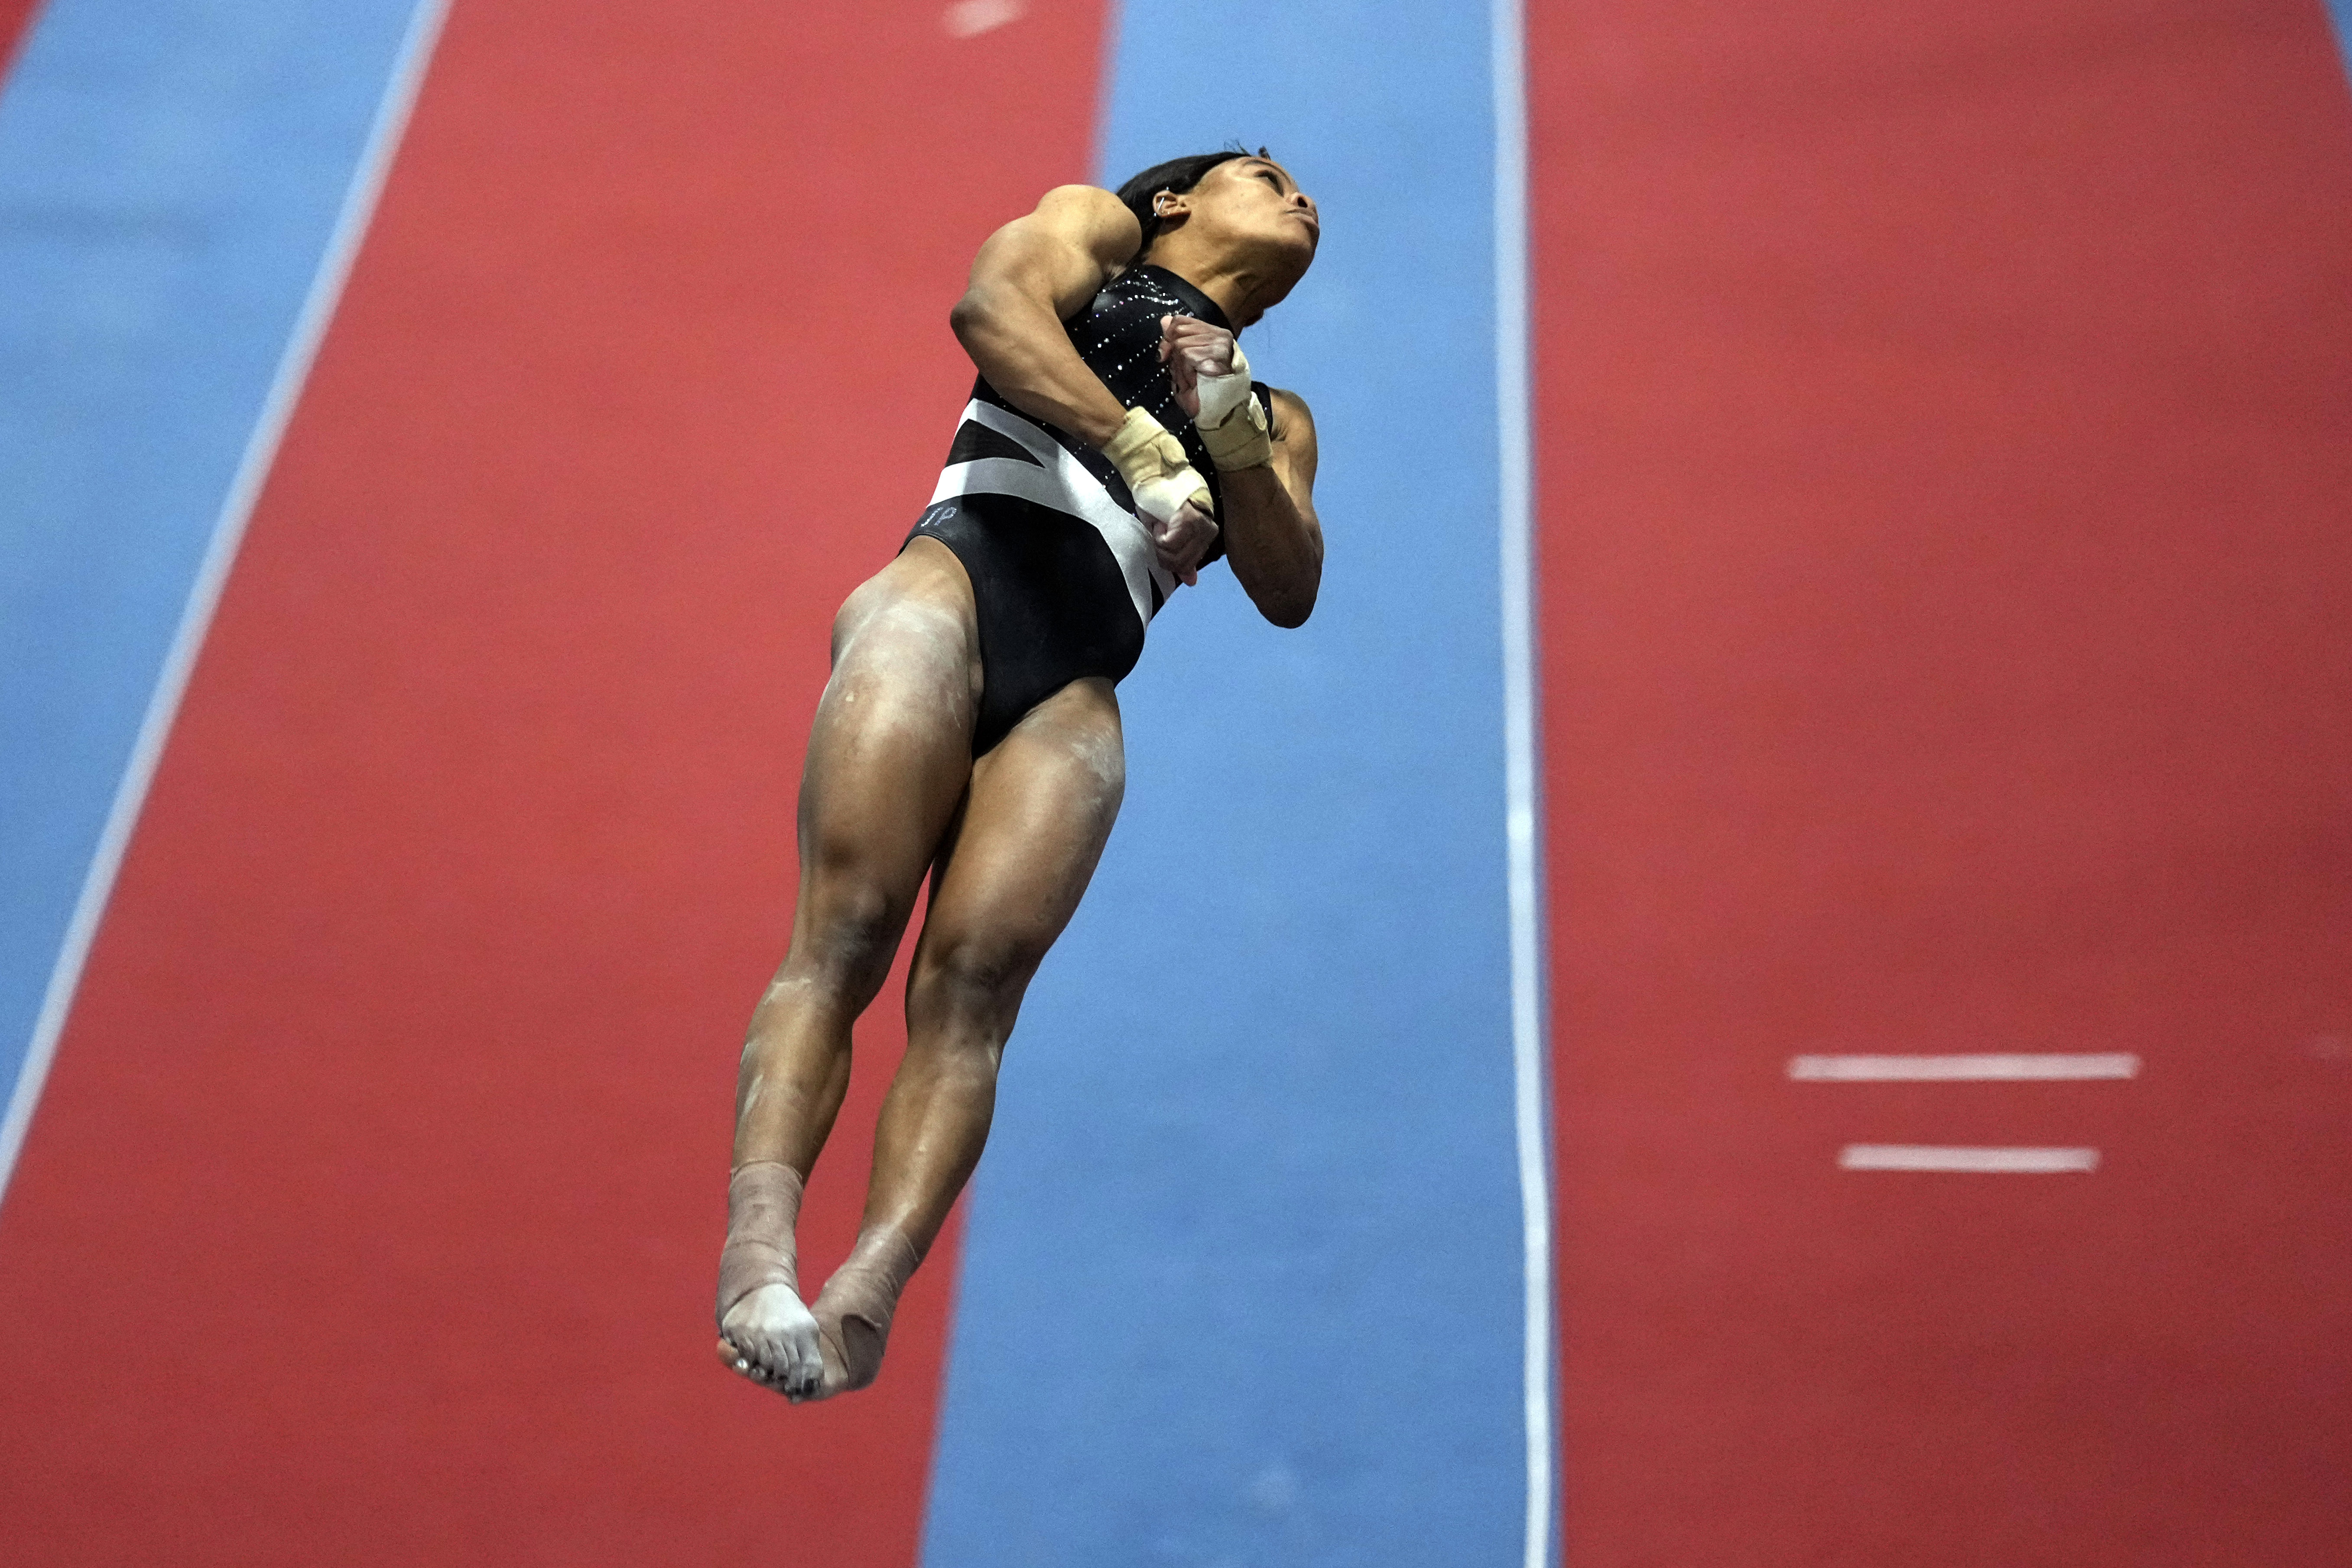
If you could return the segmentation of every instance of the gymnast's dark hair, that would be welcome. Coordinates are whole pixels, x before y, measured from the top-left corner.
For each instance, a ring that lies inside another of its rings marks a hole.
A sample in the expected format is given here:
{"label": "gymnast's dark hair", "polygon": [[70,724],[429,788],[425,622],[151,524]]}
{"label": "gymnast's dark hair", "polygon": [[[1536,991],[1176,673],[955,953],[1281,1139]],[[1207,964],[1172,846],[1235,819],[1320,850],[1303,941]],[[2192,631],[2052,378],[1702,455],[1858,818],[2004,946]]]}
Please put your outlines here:
{"label": "gymnast's dark hair", "polygon": [[1148,252],[1160,229],[1161,220],[1152,213],[1153,199],[1161,193],[1182,194],[1192,190],[1212,168],[1236,158],[1268,156],[1263,146],[1254,155],[1237,142],[1218,152],[1184,156],[1164,162],[1137,174],[1120,186],[1116,195],[1139,219],[1143,236],[1134,258],[1138,262]]}

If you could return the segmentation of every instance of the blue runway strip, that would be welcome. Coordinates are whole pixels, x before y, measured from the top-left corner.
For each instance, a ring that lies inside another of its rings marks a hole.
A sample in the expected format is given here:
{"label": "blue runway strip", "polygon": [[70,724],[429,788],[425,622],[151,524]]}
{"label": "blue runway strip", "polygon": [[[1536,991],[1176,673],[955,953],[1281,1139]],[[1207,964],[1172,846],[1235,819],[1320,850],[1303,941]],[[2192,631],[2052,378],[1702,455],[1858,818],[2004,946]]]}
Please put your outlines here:
{"label": "blue runway strip", "polygon": [[[52,0],[41,13],[0,99],[0,1085],[16,1087],[145,714],[364,148],[416,5],[410,0]],[[0,1150],[1,1182],[30,1105],[17,1095]]]}
{"label": "blue runway strip", "polygon": [[[1088,900],[1040,976],[1007,1055],[996,1125],[971,1210],[925,1557],[936,1568],[1152,1562],[1209,1565],[1519,1563],[1527,1509],[1521,1212],[1514,1131],[1499,603],[1489,41],[1486,11],[1421,2],[1366,15],[1353,6],[1139,4],[1123,8],[1102,179],[1235,139],[1269,145],[1322,205],[1326,237],[1313,274],[1245,340],[1261,379],[1298,389],[1317,411],[1328,564],[1318,614],[1297,633],[1266,626],[1223,567],[1160,615],[1140,668],[1123,688],[1130,768],[1126,809]],[[1251,45],[1199,68],[1201,40],[1247,36]]]}

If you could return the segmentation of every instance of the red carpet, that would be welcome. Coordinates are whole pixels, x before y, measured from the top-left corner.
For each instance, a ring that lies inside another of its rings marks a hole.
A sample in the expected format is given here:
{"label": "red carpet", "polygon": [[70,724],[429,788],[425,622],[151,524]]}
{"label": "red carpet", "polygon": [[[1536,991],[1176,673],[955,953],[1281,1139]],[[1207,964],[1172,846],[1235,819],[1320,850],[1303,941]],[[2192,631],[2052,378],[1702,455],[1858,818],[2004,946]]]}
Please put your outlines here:
{"label": "red carpet", "polygon": [[[2316,4],[2054,4],[1534,8],[1543,579],[1555,982],[1569,1562],[1576,1568],[1871,1568],[2222,1563],[2316,1568],[2344,1561],[2352,1328],[2352,834],[2344,631],[2351,607],[2352,99]],[[1797,1052],[2136,1051],[2145,1074],[2126,1084],[1835,1086],[1786,1081]],[[1866,1175],[1835,1168],[1845,1142],[2098,1146],[2105,1165],[2091,1176]]]}
{"label": "red carpet", "polygon": [[12,62],[41,0],[0,0],[0,73]]}

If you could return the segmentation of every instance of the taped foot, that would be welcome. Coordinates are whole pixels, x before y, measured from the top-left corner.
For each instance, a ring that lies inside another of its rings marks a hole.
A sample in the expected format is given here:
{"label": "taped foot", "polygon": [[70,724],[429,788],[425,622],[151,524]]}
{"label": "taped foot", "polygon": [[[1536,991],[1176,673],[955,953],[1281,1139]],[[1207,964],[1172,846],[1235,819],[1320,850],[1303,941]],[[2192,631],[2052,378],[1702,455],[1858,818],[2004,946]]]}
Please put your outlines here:
{"label": "taped foot", "polygon": [[863,1231],[850,1257],[828,1280],[813,1308],[824,1363],[821,1398],[868,1387],[879,1374],[896,1304],[922,1256],[895,1230]]}
{"label": "taped foot", "polygon": [[799,1294],[795,1261],[794,1233],[803,1183],[798,1173],[779,1162],[748,1162],[731,1173],[729,1189],[730,1226],[720,1262],[717,1309],[719,1359],[732,1370],[797,1401],[818,1394],[825,1372],[816,1321]]}

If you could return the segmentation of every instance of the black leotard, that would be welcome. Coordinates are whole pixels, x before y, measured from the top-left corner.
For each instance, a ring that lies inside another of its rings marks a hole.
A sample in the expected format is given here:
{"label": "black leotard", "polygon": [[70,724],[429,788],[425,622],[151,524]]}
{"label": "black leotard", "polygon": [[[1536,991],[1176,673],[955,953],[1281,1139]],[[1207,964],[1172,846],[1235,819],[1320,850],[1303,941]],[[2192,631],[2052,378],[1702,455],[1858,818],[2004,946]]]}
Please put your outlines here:
{"label": "black leotard", "polygon": [[[1127,487],[1109,461],[1082,440],[1016,410],[982,378],[976,382],[930,504],[909,534],[936,538],[955,552],[972,583],[984,684],[971,746],[975,756],[989,751],[1034,707],[1073,680],[1095,675],[1117,682],[1131,670],[1142,651],[1146,626],[1178,583],[1161,568]],[[1178,402],[1170,371],[1159,362],[1161,316],[1181,314],[1228,326],[1217,304],[1172,272],[1147,264],[1125,269],[1065,325],[1078,353],[1127,407],[1144,406],[1181,441],[1196,469],[1221,502],[1217,470]],[[1221,536],[1202,564],[1223,554]]]}

